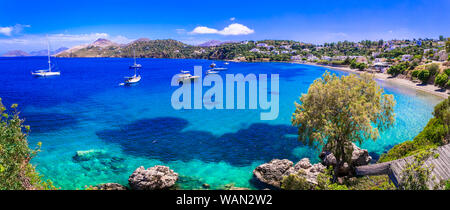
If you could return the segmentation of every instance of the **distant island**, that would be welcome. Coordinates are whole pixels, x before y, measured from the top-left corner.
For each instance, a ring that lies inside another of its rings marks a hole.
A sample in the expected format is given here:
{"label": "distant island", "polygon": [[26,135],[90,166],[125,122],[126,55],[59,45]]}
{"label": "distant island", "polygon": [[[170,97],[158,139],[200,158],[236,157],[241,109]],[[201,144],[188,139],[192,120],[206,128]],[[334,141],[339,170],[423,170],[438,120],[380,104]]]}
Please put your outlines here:
{"label": "distant island", "polygon": [[[46,49],[42,49],[44,50],[34,51],[32,51],[28,53],[21,50],[16,50],[10,51],[2,55],[4,57],[17,57],[36,56],[47,56],[48,53]],[[51,55],[55,55],[68,49],[70,49],[66,47],[62,47],[50,52]]]}

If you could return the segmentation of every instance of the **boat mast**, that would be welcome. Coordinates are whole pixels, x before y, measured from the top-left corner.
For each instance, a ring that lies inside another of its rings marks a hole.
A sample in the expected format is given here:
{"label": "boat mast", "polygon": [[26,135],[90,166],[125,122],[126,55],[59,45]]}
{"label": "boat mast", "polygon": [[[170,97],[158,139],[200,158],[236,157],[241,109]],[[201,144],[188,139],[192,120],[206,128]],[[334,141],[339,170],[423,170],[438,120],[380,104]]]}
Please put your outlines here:
{"label": "boat mast", "polygon": [[136,66],[136,60],[135,53],[135,49],[133,46],[133,52],[134,62],[134,66]]}
{"label": "boat mast", "polygon": [[51,68],[50,53],[50,48],[49,44],[48,35],[45,37],[47,37],[47,41],[48,53],[48,60],[49,70],[51,73]]}

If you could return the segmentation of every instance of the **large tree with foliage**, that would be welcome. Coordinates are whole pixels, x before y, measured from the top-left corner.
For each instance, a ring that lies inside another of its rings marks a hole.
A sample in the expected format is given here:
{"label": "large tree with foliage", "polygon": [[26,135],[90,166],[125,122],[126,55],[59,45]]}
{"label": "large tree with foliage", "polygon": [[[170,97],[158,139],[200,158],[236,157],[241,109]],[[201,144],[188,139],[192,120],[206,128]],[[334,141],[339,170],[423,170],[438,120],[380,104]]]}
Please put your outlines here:
{"label": "large tree with foliage", "polygon": [[29,148],[27,140],[27,134],[29,127],[23,125],[23,120],[19,118],[18,113],[16,110],[17,105],[12,105],[12,112],[8,112],[2,104],[0,98],[0,190],[21,190],[44,189],[55,189],[50,181],[42,181],[40,175],[36,172],[34,167],[30,164],[30,160],[36,155],[40,147],[40,143],[38,144],[38,148],[34,149]]}
{"label": "large tree with foliage", "polygon": [[394,122],[394,110],[395,102],[392,95],[384,94],[383,89],[378,86],[370,74],[361,74],[360,77],[353,75],[339,77],[326,71],[323,77],[316,80],[309,88],[308,92],[300,97],[300,104],[296,103],[296,111],[293,113],[292,124],[298,127],[299,140],[308,145],[316,147],[321,146],[326,146],[330,151],[334,153],[339,165],[345,162],[350,163],[353,149],[352,142],[357,142],[361,143],[367,139],[377,140],[379,132],[391,126]]}

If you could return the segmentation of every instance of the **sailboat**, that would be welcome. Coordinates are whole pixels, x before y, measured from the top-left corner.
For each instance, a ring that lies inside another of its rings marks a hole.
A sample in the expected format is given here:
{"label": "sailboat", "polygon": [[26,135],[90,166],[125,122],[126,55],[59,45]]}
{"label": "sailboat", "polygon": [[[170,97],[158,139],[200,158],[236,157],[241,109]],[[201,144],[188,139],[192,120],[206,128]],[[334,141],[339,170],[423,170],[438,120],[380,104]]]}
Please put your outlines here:
{"label": "sailboat", "polygon": [[60,72],[52,71],[51,61],[50,56],[50,49],[49,42],[47,39],[48,53],[48,69],[44,70],[38,70],[34,72],[31,72],[32,75],[39,77],[57,76],[61,75],[60,74]]}
{"label": "sailboat", "polygon": [[130,68],[140,68],[143,66],[141,64],[137,64],[136,61],[135,50],[133,47],[133,51],[134,63],[131,67],[130,65]]}
{"label": "sailboat", "polygon": [[142,67],[141,64],[137,64],[136,61],[135,51],[133,47],[133,50],[134,64],[130,66],[130,69],[134,69],[134,75],[130,77],[125,77],[126,81],[125,79],[124,83],[120,83],[119,85],[130,85],[138,83],[141,79],[141,76],[137,74],[137,69],[141,68]]}

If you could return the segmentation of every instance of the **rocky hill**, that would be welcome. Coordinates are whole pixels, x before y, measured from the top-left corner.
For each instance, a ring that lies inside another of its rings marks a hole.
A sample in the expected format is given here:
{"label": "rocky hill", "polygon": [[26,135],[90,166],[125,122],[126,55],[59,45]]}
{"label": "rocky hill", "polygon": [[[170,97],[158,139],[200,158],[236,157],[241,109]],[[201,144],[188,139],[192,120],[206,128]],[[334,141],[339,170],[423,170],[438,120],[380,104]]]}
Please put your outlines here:
{"label": "rocky hill", "polygon": [[2,55],[4,57],[20,57],[29,56],[31,55],[26,52],[19,50],[12,50],[14,51],[10,51]]}
{"label": "rocky hill", "polygon": [[[43,50],[36,51],[32,51],[28,54],[31,56],[47,56],[47,50],[45,49]],[[50,51],[51,56],[52,55],[54,55],[66,50],[70,48],[64,47],[62,47],[56,50],[52,51]]]}

